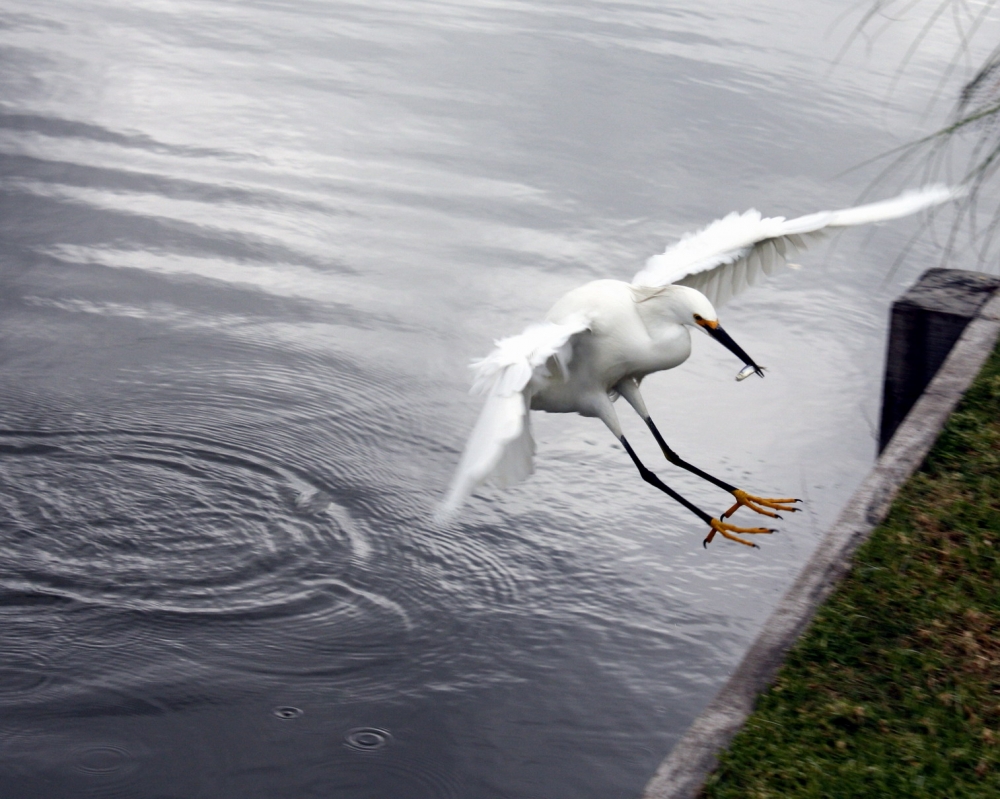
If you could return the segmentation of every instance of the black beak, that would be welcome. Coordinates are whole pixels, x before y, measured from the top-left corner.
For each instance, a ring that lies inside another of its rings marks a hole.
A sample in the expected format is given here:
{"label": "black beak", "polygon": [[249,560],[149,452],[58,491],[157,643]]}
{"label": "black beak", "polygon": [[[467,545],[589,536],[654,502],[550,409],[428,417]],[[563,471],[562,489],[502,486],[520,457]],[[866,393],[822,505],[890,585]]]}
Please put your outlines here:
{"label": "black beak", "polygon": [[755,363],[750,357],[729,335],[722,327],[716,324],[713,328],[706,323],[701,326],[717,341],[727,348],[739,358],[748,366],[752,367],[758,376],[765,377],[761,366]]}

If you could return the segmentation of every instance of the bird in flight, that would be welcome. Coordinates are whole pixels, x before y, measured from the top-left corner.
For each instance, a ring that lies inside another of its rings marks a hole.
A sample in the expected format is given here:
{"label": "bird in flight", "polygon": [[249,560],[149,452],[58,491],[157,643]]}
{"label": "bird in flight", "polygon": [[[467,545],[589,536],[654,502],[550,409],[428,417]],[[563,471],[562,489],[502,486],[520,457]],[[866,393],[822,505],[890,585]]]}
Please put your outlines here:
{"label": "bird in flight", "polygon": [[[771,533],[771,528],[735,526],[727,521],[741,506],[773,519],[796,509],[797,498],[760,498],[687,463],[668,445],[649,414],[640,391],[641,380],[648,374],[676,367],[690,357],[690,329],[701,329],[745,363],[736,380],[765,372],[720,326],[716,308],[773,273],[789,256],[823,237],[831,229],[889,220],[915,213],[955,197],[955,189],[933,185],[880,202],[837,211],[820,212],[789,220],[782,217],[765,218],[757,210],[729,214],[652,257],[630,283],[612,279],[595,280],[569,292],[556,302],[542,323],[529,326],[523,333],[499,340],[492,353],[473,363],[473,394],[485,395],[485,403],[437,516],[442,523],[451,519],[476,488],[488,480],[506,488],[533,473],[534,442],[530,428],[530,410],[577,414],[601,419],[623,446],[644,480],[669,496],[710,526],[705,546],[717,535],[748,546],[756,546],[740,535]],[[622,432],[613,403],[621,396],[644,420],[667,460],[732,494],[735,503],[719,516],[712,516],[672,489],[641,461]]]}

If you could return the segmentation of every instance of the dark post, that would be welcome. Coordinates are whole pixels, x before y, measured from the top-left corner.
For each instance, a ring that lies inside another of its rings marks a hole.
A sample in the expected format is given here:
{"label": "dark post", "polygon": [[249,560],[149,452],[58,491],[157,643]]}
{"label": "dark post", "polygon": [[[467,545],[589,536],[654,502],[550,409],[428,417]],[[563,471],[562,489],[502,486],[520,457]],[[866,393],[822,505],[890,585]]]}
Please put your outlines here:
{"label": "dark post", "polygon": [[879,444],[879,452],[885,448],[895,431],[936,373],[967,325],[1000,285],[1000,278],[973,271],[934,268],[927,271],[892,307],[884,385]]}

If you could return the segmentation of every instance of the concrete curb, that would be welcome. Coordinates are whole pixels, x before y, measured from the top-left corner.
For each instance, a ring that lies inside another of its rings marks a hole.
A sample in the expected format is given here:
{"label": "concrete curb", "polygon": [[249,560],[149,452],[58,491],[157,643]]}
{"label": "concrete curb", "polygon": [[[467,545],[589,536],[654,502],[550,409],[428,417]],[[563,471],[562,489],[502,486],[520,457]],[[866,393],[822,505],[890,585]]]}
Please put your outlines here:
{"label": "concrete curb", "polygon": [[853,553],[885,516],[899,488],[921,465],[953,410],[981,369],[1000,336],[1000,292],[996,293],[970,322],[938,372],[899,428],[869,473],[781,601],[728,681],[667,756],[646,788],[642,799],[693,799],[718,763],[718,754],[727,747],[753,710],[757,695],[771,684],[785,657],[818,608],[849,569]]}

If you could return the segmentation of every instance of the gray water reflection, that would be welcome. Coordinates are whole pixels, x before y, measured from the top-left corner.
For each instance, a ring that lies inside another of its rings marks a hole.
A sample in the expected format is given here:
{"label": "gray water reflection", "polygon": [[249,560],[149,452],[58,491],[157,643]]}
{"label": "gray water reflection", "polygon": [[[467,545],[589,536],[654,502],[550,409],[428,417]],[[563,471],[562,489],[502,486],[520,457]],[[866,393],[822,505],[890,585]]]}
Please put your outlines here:
{"label": "gray water reflection", "polygon": [[[0,770],[8,797],[632,797],[725,675],[872,459],[887,302],[937,255],[923,242],[888,283],[886,269],[918,222],[853,234],[725,309],[728,329],[770,369],[768,380],[735,384],[733,358],[702,340],[683,369],[650,378],[647,400],[675,448],[706,468],[761,492],[804,495],[809,508],[756,553],[724,545],[701,549],[703,530],[636,479],[621,452],[592,419],[538,418],[538,474],[517,490],[480,493],[455,529],[435,530],[428,521],[478,409],[466,393],[466,361],[540,316],[563,291],[594,277],[627,276],[672,238],[734,208],[790,214],[852,203],[873,173],[831,177],[923,130],[928,83],[907,84],[886,100],[891,73],[911,34],[890,28],[876,60],[853,53],[831,70],[843,30],[829,27],[850,3],[813,3],[808,19],[793,5],[763,1],[719,6],[638,2],[83,2],[10,0],[0,14],[0,332],[4,404],[0,418]],[[696,501],[715,508],[725,498],[681,474],[670,481]],[[917,58],[927,83],[952,51],[943,40]],[[384,731],[384,746],[358,746],[358,730]]]}

